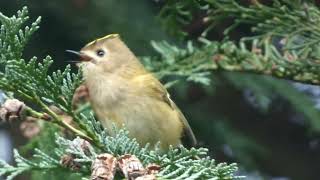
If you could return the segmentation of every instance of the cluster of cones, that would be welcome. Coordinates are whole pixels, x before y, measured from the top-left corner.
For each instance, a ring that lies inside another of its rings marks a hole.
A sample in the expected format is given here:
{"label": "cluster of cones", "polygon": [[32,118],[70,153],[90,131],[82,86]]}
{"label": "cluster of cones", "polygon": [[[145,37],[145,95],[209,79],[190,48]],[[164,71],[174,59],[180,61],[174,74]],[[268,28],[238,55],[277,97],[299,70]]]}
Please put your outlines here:
{"label": "cluster of cones", "polygon": [[[96,156],[92,162],[91,169],[91,180],[113,180],[117,172],[121,172],[125,177],[126,179],[131,180],[156,180],[156,175],[160,170],[160,166],[154,164],[150,164],[144,167],[140,160],[135,156],[130,154],[126,154],[121,156],[117,158],[111,154],[103,153]],[[78,158],[73,154],[67,154],[62,157],[60,163],[65,167],[72,169],[76,171],[81,169],[81,164],[74,159]],[[71,148],[81,149],[86,155],[91,155],[90,152],[91,146],[89,142],[80,138],[75,138],[70,145],[70,149]]]}

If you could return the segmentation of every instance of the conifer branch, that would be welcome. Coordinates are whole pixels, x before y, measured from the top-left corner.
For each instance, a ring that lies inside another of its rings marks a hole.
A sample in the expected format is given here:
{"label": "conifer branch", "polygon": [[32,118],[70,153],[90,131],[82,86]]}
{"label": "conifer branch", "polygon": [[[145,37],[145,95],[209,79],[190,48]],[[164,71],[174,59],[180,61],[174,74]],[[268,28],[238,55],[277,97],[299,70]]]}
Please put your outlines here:
{"label": "conifer branch", "polygon": [[[187,149],[183,147],[175,148],[171,148],[167,153],[163,154],[155,146],[155,150],[148,146],[141,147],[136,140],[128,137],[128,131],[124,130],[114,130],[115,136],[109,136],[109,134],[94,117],[93,113],[86,113],[83,111],[77,112],[72,109],[72,98],[75,91],[82,81],[81,73],[73,74],[69,65],[62,71],[57,71],[48,76],[48,70],[53,61],[48,55],[43,61],[37,62],[36,57],[28,61],[21,58],[23,48],[32,34],[38,29],[39,18],[28,28],[20,29],[27,20],[27,9],[23,7],[23,10],[18,12],[18,17],[14,16],[10,18],[0,14],[0,20],[2,24],[0,34],[0,49],[1,55],[0,64],[4,67],[4,71],[0,71],[0,89],[4,90],[8,93],[13,93],[13,96],[32,104],[41,110],[40,111],[30,108],[30,106],[25,106],[25,110],[27,114],[39,119],[46,120],[48,123],[55,123],[71,131],[76,138],[71,141],[62,136],[64,134],[55,129],[57,134],[55,147],[46,152],[36,148],[33,158],[29,159],[24,158],[15,149],[14,156],[17,166],[12,166],[5,162],[0,161],[0,176],[6,176],[9,180],[24,172],[40,170],[44,172],[53,171],[61,172],[62,170],[70,174],[77,174],[85,179],[90,176],[92,170],[91,165],[100,154],[108,153],[112,156],[119,158],[127,154],[131,155],[125,157],[137,157],[136,161],[142,162],[143,166],[156,163],[158,168],[156,176],[160,179],[207,179],[211,178],[230,179],[236,179],[242,177],[234,175],[238,168],[236,164],[217,163],[212,159],[208,157],[208,150],[204,148],[195,149],[197,148]],[[60,115],[50,108],[51,105],[55,106],[73,119],[77,129],[64,121]],[[20,115],[20,109],[16,105],[14,116]],[[129,178],[129,171],[124,170]],[[91,144],[85,140],[91,140]],[[52,124],[48,126],[53,128]]]}
{"label": "conifer branch", "polygon": [[[237,71],[271,75],[278,78],[291,80],[304,83],[320,85],[320,68],[319,64],[320,52],[319,46],[320,44],[320,27],[318,21],[320,18],[320,11],[316,5],[311,2],[298,1],[298,0],[291,1],[285,0],[273,1],[272,5],[266,5],[259,3],[254,3],[250,6],[242,5],[236,0],[226,1],[221,0],[213,1],[169,1],[160,14],[165,24],[169,28],[171,32],[179,32],[194,20],[193,15],[201,12],[205,12],[206,28],[199,39],[203,40],[210,31],[220,22],[226,19],[234,18],[234,23],[229,28],[225,29],[224,34],[226,35],[237,27],[244,24],[253,26],[251,31],[255,33],[255,36],[242,38],[239,43],[228,41],[218,42],[205,40],[207,45],[200,45],[196,51],[188,51],[188,47],[181,49],[177,51],[177,47],[168,45],[159,45],[156,49],[161,55],[165,62],[175,62],[177,66],[183,66],[182,71],[171,69],[173,68],[162,66],[163,71],[159,72],[154,68],[161,77],[165,74],[168,75],[175,75],[187,77],[192,77],[193,74],[198,75],[202,73],[209,75],[211,70]],[[196,73],[190,71],[183,71],[190,66],[183,63],[188,61],[196,64],[201,65]],[[202,76],[202,83],[206,83],[205,76]],[[172,55],[164,55],[164,51]]]}

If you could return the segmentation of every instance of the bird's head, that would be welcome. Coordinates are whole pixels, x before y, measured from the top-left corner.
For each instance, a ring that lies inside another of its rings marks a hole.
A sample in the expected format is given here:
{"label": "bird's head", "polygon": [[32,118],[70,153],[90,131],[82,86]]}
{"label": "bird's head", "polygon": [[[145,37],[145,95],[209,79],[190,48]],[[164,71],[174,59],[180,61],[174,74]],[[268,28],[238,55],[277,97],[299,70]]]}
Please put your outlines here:
{"label": "bird's head", "polygon": [[75,51],[67,50],[69,52],[76,54],[80,57],[80,62],[81,60],[80,66],[86,71],[94,71],[101,72],[99,71],[107,72],[111,73],[120,68],[124,66],[129,66],[136,63],[138,61],[134,55],[130,50],[120,38],[119,34],[111,34],[100,38],[99,38],[85,45],[79,52]]}

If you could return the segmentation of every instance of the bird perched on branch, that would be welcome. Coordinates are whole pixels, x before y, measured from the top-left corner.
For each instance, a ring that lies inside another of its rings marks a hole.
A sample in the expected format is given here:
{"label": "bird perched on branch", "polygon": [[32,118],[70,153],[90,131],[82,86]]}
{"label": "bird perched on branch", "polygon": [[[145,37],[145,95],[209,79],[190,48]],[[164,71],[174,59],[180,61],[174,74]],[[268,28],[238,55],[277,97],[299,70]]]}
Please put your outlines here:
{"label": "bird perched on branch", "polygon": [[196,145],[196,139],[186,119],[174,102],[170,98],[169,94],[165,88],[153,74],[147,71],[134,54],[130,50],[120,38],[118,34],[111,34],[93,41],[84,46],[79,52],[67,50],[80,56],[81,62],[80,66],[83,72],[85,85],[88,90],[90,103],[96,115],[106,129],[111,132],[114,123],[119,129],[124,125],[129,132],[129,136],[137,139],[140,144],[144,144],[149,143],[154,146],[159,140],[161,149],[165,150],[171,145],[176,146],[180,144],[183,137],[187,137],[189,144]]}

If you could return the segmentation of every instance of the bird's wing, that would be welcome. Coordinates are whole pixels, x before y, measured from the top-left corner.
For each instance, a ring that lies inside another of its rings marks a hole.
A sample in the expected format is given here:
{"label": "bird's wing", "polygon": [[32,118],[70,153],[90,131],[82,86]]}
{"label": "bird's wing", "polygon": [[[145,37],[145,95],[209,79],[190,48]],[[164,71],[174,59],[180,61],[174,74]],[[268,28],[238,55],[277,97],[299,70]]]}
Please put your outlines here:
{"label": "bird's wing", "polygon": [[[138,78],[141,83],[148,89],[143,90],[145,92],[153,98],[155,98],[168,104],[172,110],[177,112],[179,117],[179,118],[183,124],[185,137],[181,138],[184,142],[184,144],[194,146],[198,143],[193,132],[186,118],[185,117],[176,105],[171,99],[169,94],[166,89],[161,83],[158,79],[157,79],[151,74],[146,74],[148,75],[143,75],[139,77]],[[146,87],[147,83],[148,87]]]}
{"label": "bird's wing", "polygon": [[171,103],[170,103],[174,110],[179,114],[179,118],[183,124],[184,126],[184,132],[187,138],[185,141],[183,136],[182,140],[185,145],[192,146],[196,146],[197,142],[196,138],[187,120],[180,110],[172,100],[170,98],[168,93],[168,98]]}

